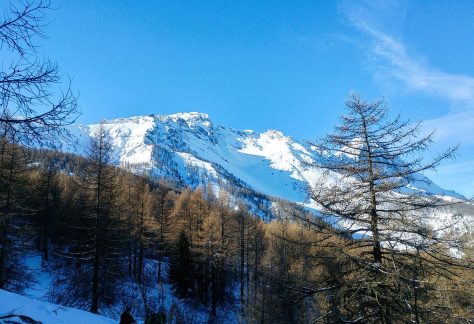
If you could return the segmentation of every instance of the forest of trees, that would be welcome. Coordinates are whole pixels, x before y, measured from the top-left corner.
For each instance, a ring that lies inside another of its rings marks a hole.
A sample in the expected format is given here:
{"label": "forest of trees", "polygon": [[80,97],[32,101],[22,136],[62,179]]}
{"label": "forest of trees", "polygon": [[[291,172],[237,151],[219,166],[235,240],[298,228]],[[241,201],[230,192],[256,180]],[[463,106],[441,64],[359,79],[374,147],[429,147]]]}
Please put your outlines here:
{"label": "forest of trees", "polygon": [[191,188],[133,173],[112,164],[113,149],[107,130],[100,125],[88,145],[86,157],[37,148],[68,137],[64,126],[73,122],[77,113],[76,99],[70,90],[53,90],[61,83],[57,66],[48,61],[31,59],[36,55],[33,38],[43,36],[41,29],[44,11],[51,7],[43,1],[24,1],[10,7],[0,25],[1,49],[17,54],[10,66],[3,64],[0,83],[0,288],[21,293],[37,281],[26,261],[30,255],[41,256],[43,270],[51,275],[53,281],[47,298],[57,303],[115,317],[128,305],[138,317],[145,318],[152,313],[165,312],[170,323],[227,322],[231,315],[234,322],[255,323],[471,323],[474,319],[473,230],[457,236],[456,221],[437,227],[428,221],[439,213],[473,213],[467,201],[448,201],[416,191],[404,191],[424,170],[434,169],[444,160],[453,156],[455,149],[451,149],[430,160],[424,158],[433,136],[419,137],[419,127],[392,117],[383,101],[368,103],[356,96],[350,97],[346,104],[347,111],[334,133],[313,144],[329,157],[309,166],[328,171],[308,191],[309,199],[320,207],[319,213],[312,213],[299,206],[286,202],[275,202],[275,217],[264,221],[249,211],[246,201],[213,184]]}

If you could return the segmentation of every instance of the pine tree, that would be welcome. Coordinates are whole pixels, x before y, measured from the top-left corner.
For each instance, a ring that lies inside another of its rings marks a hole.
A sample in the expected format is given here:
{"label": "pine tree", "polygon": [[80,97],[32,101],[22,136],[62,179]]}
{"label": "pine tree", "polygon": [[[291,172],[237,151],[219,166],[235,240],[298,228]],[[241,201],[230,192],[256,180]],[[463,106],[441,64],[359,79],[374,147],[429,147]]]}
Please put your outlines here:
{"label": "pine tree", "polygon": [[182,230],[179,235],[170,258],[170,264],[168,276],[171,283],[172,282],[174,294],[180,298],[187,298],[192,297],[193,286],[193,282],[192,282],[194,266],[191,251],[191,244],[184,230]]}

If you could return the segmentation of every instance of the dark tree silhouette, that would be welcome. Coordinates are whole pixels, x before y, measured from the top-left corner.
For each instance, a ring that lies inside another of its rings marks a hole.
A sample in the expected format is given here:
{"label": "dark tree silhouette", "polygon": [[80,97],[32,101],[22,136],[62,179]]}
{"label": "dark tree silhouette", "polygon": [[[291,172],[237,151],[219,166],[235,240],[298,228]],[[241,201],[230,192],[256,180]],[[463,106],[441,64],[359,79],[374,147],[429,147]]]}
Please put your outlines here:
{"label": "dark tree silhouette", "polygon": [[193,262],[191,252],[191,244],[184,230],[180,232],[180,233],[170,259],[169,279],[173,286],[174,291],[177,296],[181,298],[187,298],[192,296],[192,292]]}
{"label": "dark tree silhouette", "polygon": [[22,1],[12,1],[4,5],[0,5],[4,12],[3,18],[0,18],[0,53],[2,57],[0,72],[0,129],[2,138],[8,132],[14,132],[17,140],[23,144],[34,145],[52,145],[57,141],[57,137],[67,135],[67,131],[64,127],[74,122],[78,115],[77,97],[71,92],[70,83],[65,90],[61,90],[62,77],[56,64],[48,59],[44,59],[38,54],[36,40],[46,37],[43,32],[45,12],[51,9],[50,1],[36,0],[26,0]]}

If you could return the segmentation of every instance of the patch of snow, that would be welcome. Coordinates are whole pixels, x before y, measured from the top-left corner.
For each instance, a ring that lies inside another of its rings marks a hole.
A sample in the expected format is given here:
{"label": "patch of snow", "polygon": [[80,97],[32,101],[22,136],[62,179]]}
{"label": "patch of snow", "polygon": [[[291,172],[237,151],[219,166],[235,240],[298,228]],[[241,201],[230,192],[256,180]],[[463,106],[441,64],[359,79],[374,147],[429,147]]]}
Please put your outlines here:
{"label": "patch of snow", "polygon": [[[116,321],[106,317],[90,313],[85,311],[40,301],[2,290],[0,290],[0,316],[11,315],[20,315],[27,316],[42,323],[71,324],[81,324],[85,323],[92,324],[109,324],[116,323]],[[4,323],[8,323],[7,318]],[[3,323],[1,319],[0,323]]]}
{"label": "patch of snow", "polygon": [[37,299],[42,299],[47,297],[52,280],[50,273],[45,270],[42,265],[42,256],[38,253],[31,256],[26,257],[25,263],[29,269],[34,275],[34,283],[24,291],[24,294],[29,297]]}

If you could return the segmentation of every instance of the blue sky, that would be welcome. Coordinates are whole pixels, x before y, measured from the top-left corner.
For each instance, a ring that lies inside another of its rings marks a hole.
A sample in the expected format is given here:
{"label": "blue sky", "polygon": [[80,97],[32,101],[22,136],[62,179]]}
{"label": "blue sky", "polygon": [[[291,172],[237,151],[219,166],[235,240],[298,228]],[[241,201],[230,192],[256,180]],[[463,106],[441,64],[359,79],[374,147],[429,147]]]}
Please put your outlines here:
{"label": "blue sky", "polygon": [[344,101],[352,90],[369,99],[384,97],[394,111],[414,121],[424,120],[426,130],[437,128],[437,142],[432,148],[433,154],[455,144],[460,144],[459,157],[453,161],[448,161],[431,177],[443,187],[456,190],[468,196],[474,195],[474,46],[471,40],[474,33],[474,2],[470,1],[234,1],[181,1],[84,0],[80,1],[52,1],[59,8],[48,14],[47,38],[39,51],[58,62],[63,73],[71,76],[74,89],[80,93],[80,104],[83,112],[79,122],[92,123],[103,119],[155,113],[166,114],[184,111],[199,111],[208,113],[216,124],[259,131],[277,129],[300,140],[317,138],[330,131],[344,109]]}

